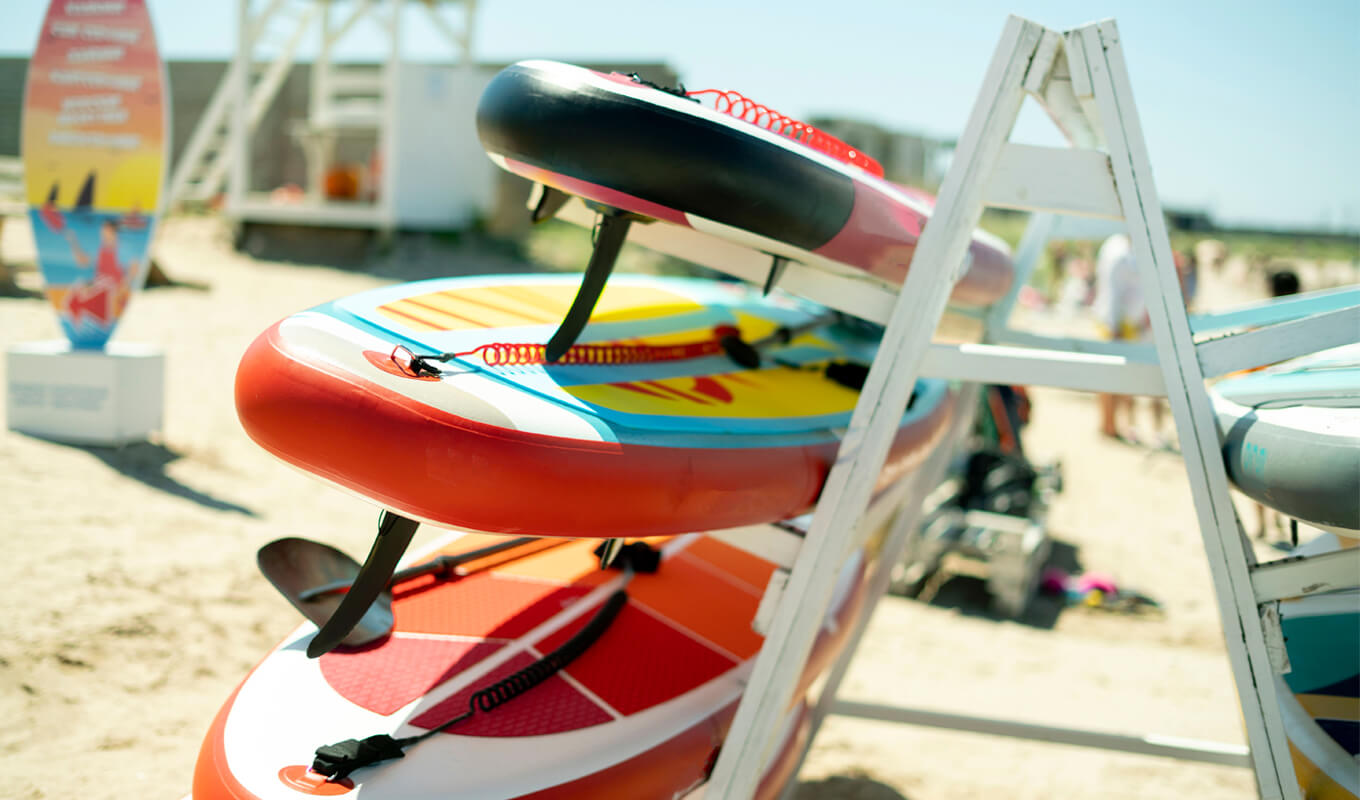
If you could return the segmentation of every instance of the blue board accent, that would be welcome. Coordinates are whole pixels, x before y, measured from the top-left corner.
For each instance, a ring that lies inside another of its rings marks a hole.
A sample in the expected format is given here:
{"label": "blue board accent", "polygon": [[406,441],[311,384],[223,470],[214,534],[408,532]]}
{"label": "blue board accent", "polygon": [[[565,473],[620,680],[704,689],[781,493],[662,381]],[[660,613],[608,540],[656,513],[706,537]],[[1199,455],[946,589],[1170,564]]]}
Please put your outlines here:
{"label": "blue board accent", "polygon": [[1340,688],[1344,691],[1354,691],[1357,684],[1357,663],[1360,659],[1360,609],[1355,613],[1291,617],[1287,616],[1281,621],[1292,670],[1282,677],[1294,694],[1316,693],[1334,694],[1333,688]]}
{"label": "blue board accent", "polygon": [[[547,365],[491,366],[474,356],[451,360],[446,368],[465,370],[574,411],[606,441],[654,445],[726,448],[796,446],[819,443],[834,439],[830,431],[849,425],[850,411],[791,417],[702,416],[631,413],[585,403],[565,390],[575,386],[714,376],[743,371],[726,356],[714,355],[674,361],[619,365]],[[471,351],[486,343],[545,343],[556,326],[541,324],[445,331],[416,330],[377,309],[388,304],[438,292],[546,283],[575,288],[579,275],[530,275],[431,279],[370,290],[318,306],[310,311],[328,316],[393,345],[403,345],[418,354]],[[671,291],[701,307],[653,319],[595,322],[584,328],[581,343],[625,341],[649,335],[693,332],[693,341],[704,341],[716,326],[737,323],[738,314],[767,319],[773,325],[798,325],[826,312],[824,308],[780,293],[766,298],[747,285],[701,279],[624,275],[614,277],[610,285],[632,285]],[[878,344],[855,330],[830,325],[816,331],[816,340],[770,349],[765,366],[803,368],[835,359],[869,363]],[[935,408],[947,395],[947,383],[923,380],[918,387],[918,405],[905,416],[908,421]]]}
{"label": "blue board accent", "polygon": [[1215,385],[1214,390],[1222,396],[1239,404],[1251,406],[1268,404],[1272,407],[1315,404],[1360,407],[1360,344],[1334,348],[1311,355],[1287,361],[1260,371],[1224,380]]}
{"label": "blue board accent", "polygon": [[1225,330],[1231,328],[1255,327],[1283,322],[1360,305],[1360,288],[1344,287],[1336,289],[1276,298],[1222,312],[1191,315],[1189,319],[1189,327],[1194,334]]}

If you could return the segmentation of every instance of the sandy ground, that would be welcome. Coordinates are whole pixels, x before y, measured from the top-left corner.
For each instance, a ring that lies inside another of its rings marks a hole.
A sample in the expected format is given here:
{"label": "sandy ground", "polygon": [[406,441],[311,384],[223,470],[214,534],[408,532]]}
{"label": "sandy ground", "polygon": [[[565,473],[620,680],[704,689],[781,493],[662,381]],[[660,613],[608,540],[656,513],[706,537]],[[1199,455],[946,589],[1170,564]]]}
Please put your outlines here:
{"label": "sandy ground", "polygon": [[[295,614],[255,571],[254,552],[284,534],[319,539],[361,554],[370,540],[374,509],[282,465],[248,441],[235,419],[231,387],[237,359],[254,335],[289,312],[400,278],[512,268],[497,251],[448,253],[424,240],[403,241],[359,272],[251,259],[230,249],[224,230],[212,219],[184,218],[162,228],[157,257],[175,280],[200,286],[155,289],[137,297],[117,337],[162,345],[168,356],[165,432],[156,441],[117,449],[73,447],[10,432],[0,433],[0,508],[8,551],[0,577],[0,798],[179,798],[187,791],[201,738],[220,703],[265,650],[296,624]],[[846,697],[1105,729],[1241,742],[1243,734],[1183,468],[1177,455],[1097,440],[1094,402],[1086,396],[1038,390],[1029,444],[1040,460],[1063,459],[1068,485],[1053,513],[1054,535],[1082,568],[1109,572],[1164,602],[1164,618],[1134,618],[1045,606],[1018,623],[987,615],[969,578],[954,579],[928,605],[891,596],[882,603],[842,693]],[[1249,771],[833,717],[823,730],[801,774],[800,799],[877,800],[1064,796],[1242,798],[1255,793]],[[0,297],[0,345],[60,336],[45,300]],[[31,242],[23,220],[10,220],[0,247],[7,261],[31,259]]]}

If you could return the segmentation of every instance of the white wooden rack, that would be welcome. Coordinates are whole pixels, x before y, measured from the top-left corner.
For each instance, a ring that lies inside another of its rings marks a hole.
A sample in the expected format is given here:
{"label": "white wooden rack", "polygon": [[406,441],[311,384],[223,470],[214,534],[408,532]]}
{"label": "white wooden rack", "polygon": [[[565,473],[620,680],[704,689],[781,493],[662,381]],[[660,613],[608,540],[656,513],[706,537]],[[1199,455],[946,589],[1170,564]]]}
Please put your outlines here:
{"label": "white wooden rack", "polygon": [[[918,375],[964,381],[959,408],[972,409],[976,383],[1012,383],[1168,397],[1177,427],[1247,733],[1248,747],[1063,728],[841,701],[835,695],[869,615],[918,520],[923,499],[939,480],[951,449],[943,446],[917,474],[889,535],[869,590],[868,609],[824,685],[813,711],[814,729],[828,713],[922,724],[1253,768],[1262,798],[1300,798],[1276,695],[1276,655],[1283,649],[1275,601],[1314,592],[1323,572],[1328,589],[1358,583],[1360,548],[1326,557],[1257,565],[1234,510],[1205,379],[1355,341],[1360,330],[1360,289],[1323,293],[1191,319],[1185,309],[1117,29],[1111,20],[1060,33],[1017,17],[1009,18],[904,284],[899,289],[859,276],[789,262],[779,280],[779,287],[887,326],[884,338],[796,560],[777,598],[762,651],[704,795],[708,800],[751,797],[773,749],[776,733],[830,600],[839,567],[866,534],[862,520],[891,439]],[[1149,309],[1154,345],[1041,337],[1009,329],[1008,318],[1058,214],[1122,220],[1130,237]],[[961,344],[931,342],[985,205],[1035,213],[1017,252],[1015,288],[982,316],[981,342]],[[674,225],[634,226],[629,240],[759,283],[771,268],[770,255]],[[1026,96],[1038,101],[1064,133],[1070,147],[1036,147],[1007,141]],[[561,216],[590,225],[589,211],[573,202]]]}

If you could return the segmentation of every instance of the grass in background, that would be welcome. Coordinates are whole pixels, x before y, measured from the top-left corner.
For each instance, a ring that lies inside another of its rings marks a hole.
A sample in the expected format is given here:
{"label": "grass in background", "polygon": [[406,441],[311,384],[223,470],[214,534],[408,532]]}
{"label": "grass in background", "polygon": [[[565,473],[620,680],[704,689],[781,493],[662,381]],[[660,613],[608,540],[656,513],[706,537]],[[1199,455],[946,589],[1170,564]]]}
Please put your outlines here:
{"label": "grass in background", "polygon": [[1336,261],[1360,261],[1360,236],[1316,236],[1227,231],[1206,232],[1173,230],[1170,235],[1173,248],[1177,250],[1191,250],[1195,243],[1204,239],[1216,239],[1224,242],[1230,255],[1240,255],[1255,261],[1285,260]]}

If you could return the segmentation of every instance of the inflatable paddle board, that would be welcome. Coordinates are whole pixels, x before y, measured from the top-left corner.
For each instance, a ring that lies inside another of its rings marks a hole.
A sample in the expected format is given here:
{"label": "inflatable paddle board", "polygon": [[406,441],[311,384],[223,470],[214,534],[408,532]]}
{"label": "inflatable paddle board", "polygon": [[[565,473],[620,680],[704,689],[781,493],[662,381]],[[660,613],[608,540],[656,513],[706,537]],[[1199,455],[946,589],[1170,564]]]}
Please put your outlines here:
{"label": "inflatable paddle board", "polygon": [[[1360,795],[1360,588],[1281,601],[1279,610],[1291,671],[1276,678],[1283,720],[1290,743],[1294,766],[1304,797],[1325,800],[1356,800]],[[1314,555],[1338,549],[1338,545],[1360,546],[1356,541],[1325,534],[1295,550],[1294,555]]]}
{"label": "inflatable paddle board", "polygon": [[1342,535],[1360,536],[1360,344],[1339,347],[1222,381],[1214,386],[1211,395],[1218,419],[1229,477],[1244,494],[1285,514]]}
{"label": "inflatable paddle board", "polygon": [[149,268],[149,251],[169,147],[167,84],[145,0],[110,2],[75,2],[52,0],[28,72],[22,120],[22,150],[27,198],[38,259],[47,295],[73,348],[101,349],[113,333],[133,293],[142,286]]}
{"label": "inflatable paddle board", "polygon": [[[298,628],[260,662],[222,707],[202,745],[193,781],[192,800],[296,800],[301,796],[336,796],[383,800],[534,798],[538,800],[669,800],[688,796],[703,784],[721,746],[763,639],[751,626],[774,564],[706,534],[651,541],[663,555],[656,573],[634,575],[600,571],[591,541],[573,541],[454,580],[414,579],[394,591],[395,630],[387,639],[359,648],[342,648],[311,661],[303,653],[317,629],[309,623]],[[473,693],[507,678],[560,647],[621,587],[628,595],[610,626],[572,662],[537,685],[405,748],[404,756],[360,768],[335,781],[307,772],[318,747],[380,734],[404,737],[432,730],[467,710]],[[842,646],[863,606],[866,567],[863,553],[846,562],[782,735],[757,797],[773,799],[794,771],[808,731],[802,697]],[[500,537],[452,532],[435,552],[465,553]]]}
{"label": "inflatable paddle board", "polygon": [[[875,162],[836,139],[729,91],[667,90],[628,76],[603,73],[552,61],[524,61],[504,69],[484,90],[477,112],[478,132],[486,152],[501,168],[566,193],[652,219],[713,234],[781,257],[844,274],[869,275],[891,284],[902,283],[931,208],[920,196],[886,181]],[[1000,298],[1010,286],[1013,268],[1004,242],[978,232],[960,269],[950,273],[957,280],[951,301],[969,305],[986,305]]]}
{"label": "inflatable paddle board", "polygon": [[[413,520],[490,532],[573,537],[651,536],[734,527],[793,517],[814,504],[859,394],[836,380],[827,363],[870,363],[877,344],[836,323],[806,332],[767,354],[759,367],[743,369],[725,354],[718,340],[734,334],[747,342],[819,319],[823,309],[777,294],[767,297],[740,283],[621,275],[611,279],[580,340],[556,364],[543,364],[543,343],[575,295],[578,276],[529,276],[441,279],[372,290],[289,317],[264,332],[244,354],[236,378],[236,404],[243,427],[257,443],[289,463]],[[914,468],[944,436],[953,403],[945,382],[921,380],[900,427],[882,477],[882,487]]]}

